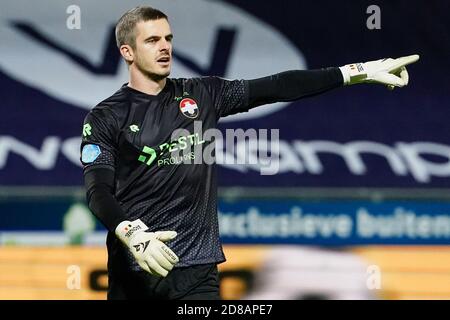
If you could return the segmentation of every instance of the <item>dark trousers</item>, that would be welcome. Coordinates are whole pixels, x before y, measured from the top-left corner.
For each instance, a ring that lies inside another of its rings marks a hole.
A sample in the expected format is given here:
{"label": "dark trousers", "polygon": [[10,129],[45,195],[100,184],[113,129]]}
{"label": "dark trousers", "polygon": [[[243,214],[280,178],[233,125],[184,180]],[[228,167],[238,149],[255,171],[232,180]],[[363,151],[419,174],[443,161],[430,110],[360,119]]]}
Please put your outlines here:
{"label": "dark trousers", "polygon": [[109,274],[108,300],[141,299],[164,300],[220,300],[218,270],[216,264],[206,264],[187,267],[174,268],[165,278],[153,276],[144,271],[131,271]]}

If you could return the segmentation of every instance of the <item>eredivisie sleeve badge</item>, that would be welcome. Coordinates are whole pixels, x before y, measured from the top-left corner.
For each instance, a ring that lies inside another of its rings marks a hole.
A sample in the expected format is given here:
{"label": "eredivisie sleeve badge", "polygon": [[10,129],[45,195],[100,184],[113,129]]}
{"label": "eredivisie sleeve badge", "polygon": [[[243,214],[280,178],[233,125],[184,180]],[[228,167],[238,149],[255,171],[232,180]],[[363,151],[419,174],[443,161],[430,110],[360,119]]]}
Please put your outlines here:
{"label": "eredivisie sleeve badge", "polygon": [[197,104],[193,99],[189,98],[185,98],[180,101],[179,108],[183,115],[189,118],[195,118],[197,117],[199,113],[199,109]]}

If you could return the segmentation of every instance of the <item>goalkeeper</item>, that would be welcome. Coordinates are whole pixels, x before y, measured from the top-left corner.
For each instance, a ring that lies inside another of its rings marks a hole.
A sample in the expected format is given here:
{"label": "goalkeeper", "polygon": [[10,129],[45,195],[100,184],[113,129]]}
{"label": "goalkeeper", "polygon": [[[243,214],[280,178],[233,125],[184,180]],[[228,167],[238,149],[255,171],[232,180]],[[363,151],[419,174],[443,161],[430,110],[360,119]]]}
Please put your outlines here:
{"label": "goalkeeper", "polygon": [[[172,153],[175,149],[193,148],[201,142],[194,140],[194,121],[200,121],[204,130],[216,127],[219,118],[249,110],[260,105],[281,101],[291,101],[325,92],[342,86],[363,83],[378,83],[391,88],[407,86],[409,78],[405,66],[418,60],[417,55],[393,59],[387,59],[314,70],[293,70],[253,80],[228,80],[214,76],[185,79],[169,78],[172,60],[172,35],[167,16],[160,11],[149,7],[137,7],[125,13],[116,24],[117,45],[129,68],[129,82],[121,87],[117,92],[94,107],[85,118],[81,148],[81,157],[89,207],[109,231],[107,238],[108,260],[108,299],[220,299],[217,265],[225,260],[219,236],[217,210],[217,183],[214,165],[180,163],[174,160]],[[185,129],[190,135],[171,141],[172,133],[178,129]]]}

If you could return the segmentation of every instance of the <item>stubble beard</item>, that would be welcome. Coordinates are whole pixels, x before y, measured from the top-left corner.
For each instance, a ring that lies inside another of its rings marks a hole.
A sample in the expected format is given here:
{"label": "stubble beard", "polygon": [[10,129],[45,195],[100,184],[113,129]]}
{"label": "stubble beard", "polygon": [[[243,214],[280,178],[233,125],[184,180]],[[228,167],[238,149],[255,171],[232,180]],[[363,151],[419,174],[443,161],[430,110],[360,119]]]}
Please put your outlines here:
{"label": "stubble beard", "polygon": [[154,81],[158,81],[162,80],[166,78],[170,75],[170,69],[166,72],[161,73],[157,73],[153,71],[146,69],[143,65],[143,64],[140,59],[138,59],[135,61],[137,69],[148,78]]}

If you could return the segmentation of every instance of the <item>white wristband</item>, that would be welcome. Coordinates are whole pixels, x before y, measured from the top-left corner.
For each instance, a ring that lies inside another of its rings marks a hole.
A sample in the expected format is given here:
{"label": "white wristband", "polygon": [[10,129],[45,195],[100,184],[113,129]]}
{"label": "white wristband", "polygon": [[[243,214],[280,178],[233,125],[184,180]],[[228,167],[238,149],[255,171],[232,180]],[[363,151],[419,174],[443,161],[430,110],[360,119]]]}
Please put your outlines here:
{"label": "white wristband", "polygon": [[118,238],[124,243],[128,246],[131,240],[137,233],[142,232],[148,230],[148,227],[139,219],[138,219],[131,222],[129,221],[124,221],[119,224],[116,228],[115,233]]}
{"label": "white wristband", "polygon": [[347,64],[346,66],[339,67],[340,70],[342,74],[344,81],[344,85],[345,85],[349,84],[350,80],[350,75]]}
{"label": "white wristband", "polygon": [[344,85],[349,85],[363,82],[367,77],[367,72],[364,66],[364,63],[354,63],[339,67],[344,78]]}

